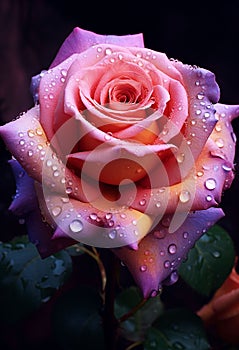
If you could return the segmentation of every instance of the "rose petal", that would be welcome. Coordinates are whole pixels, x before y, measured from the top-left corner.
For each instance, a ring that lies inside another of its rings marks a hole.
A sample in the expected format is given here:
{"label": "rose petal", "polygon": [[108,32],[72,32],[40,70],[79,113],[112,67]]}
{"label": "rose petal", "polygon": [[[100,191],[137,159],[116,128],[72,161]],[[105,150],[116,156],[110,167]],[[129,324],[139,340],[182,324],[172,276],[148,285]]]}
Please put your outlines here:
{"label": "rose petal", "polygon": [[[137,181],[142,178],[151,171],[151,170],[159,161],[158,154],[175,147],[171,144],[151,145],[147,145],[119,140],[115,145],[113,145],[106,142],[100,145],[92,151],[80,152],[71,154],[68,156],[69,164],[73,165],[76,168],[82,168],[82,172],[94,179],[99,180],[109,184],[119,185],[121,181],[130,179],[132,181]],[[105,157],[101,157],[103,153]]]}
{"label": "rose petal", "polygon": [[51,227],[56,230],[52,238],[54,240],[60,238],[65,238],[70,237],[76,241],[92,246],[108,248],[128,245],[136,249],[138,240],[142,239],[149,231],[153,222],[150,217],[132,209],[125,207],[121,207],[111,201],[107,200],[102,196],[97,202],[85,203],[73,199],[66,196],[62,197],[57,194],[43,192],[41,186],[37,185],[37,195],[42,214]]}
{"label": "rose petal", "polygon": [[[180,72],[182,74],[184,85],[188,95],[188,101],[190,101],[189,108],[189,115],[187,119],[187,123],[185,126],[184,135],[190,148],[190,151],[194,158],[196,160],[215,126],[217,121],[215,117],[215,109],[213,104],[218,101],[220,92],[213,73],[204,69],[191,67],[183,64],[180,62],[175,62],[174,65]],[[184,152],[182,144],[181,152]],[[186,153],[184,157],[188,157]]]}
{"label": "rose petal", "polygon": [[37,200],[34,188],[34,180],[28,176],[25,171],[17,161],[12,159],[9,162],[13,171],[16,183],[16,193],[10,206],[9,210],[18,216],[23,216],[32,211],[36,209],[37,205]]}
{"label": "rose petal", "polygon": [[26,171],[28,175],[40,183],[43,181],[45,186],[61,193],[67,193],[80,199],[80,200],[87,201],[95,199],[95,190],[90,183],[79,178],[64,166],[63,160],[59,159],[48,142],[46,136],[38,119],[39,113],[39,106],[36,106],[14,121],[6,124],[0,127],[0,134],[3,138],[8,149],[14,156]]}
{"label": "rose petal", "polygon": [[80,53],[86,50],[92,46],[99,44],[111,44],[128,47],[144,47],[143,34],[124,35],[120,36],[112,35],[102,35],[76,27],[70,35],[66,39],[59,50],[54,60],[51,65],[51,68],[56,66],[71,55],[75,53]]}
{"label": "rose petal", "polygon": [[139,243],[139,247],[137,251],[133,251],[126,247],[115,249],[113,251],[122,261],[128,268],[142,292],[144,297],[147,298],[154,294],[166,283],[175,282],[177,278],[177,270],[183,259],[187,257],[188,252],[193,246],[198,238],[224,215],[221,209],[211,208],[210,209],[189,214],[182,226],[175,232],[169,234],[167,226],[163,219],[159,225]]}
{"label": "rose petal", "polygon": [[57,240],[52,240],[52,236],[53,232],[52,228],[45,222],[43,222],[41,214],[39,208],[28,214],[25,219],[28,235],[31,242],[35,244],[41,257],[45,258],[75,243],[75,241],[70,237],[64,238],[60,238]]}

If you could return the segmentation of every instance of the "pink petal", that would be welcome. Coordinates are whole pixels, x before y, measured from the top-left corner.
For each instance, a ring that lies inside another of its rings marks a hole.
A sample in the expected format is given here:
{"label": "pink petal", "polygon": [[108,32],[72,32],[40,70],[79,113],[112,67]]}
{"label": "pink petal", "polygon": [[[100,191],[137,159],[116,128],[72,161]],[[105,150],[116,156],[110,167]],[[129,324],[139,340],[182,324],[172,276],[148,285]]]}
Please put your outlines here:
{"label": "pink petal", "polygon": [[75,53],[80,53],[86,50],[92,46],[99,44],[111,44],[128,47],[144,47],[143,34],[124,35],[120,36],[112,35],[103,35],[99,34],[76,27],[70,35],[66,39],[59,50],[54,60],[51,65],[51,68],[54,67],[66,59],[70,56]]}
{"label": "pink petal", "polygon": [[[190,151],[195,161],[201,152],[217,121],[215,117],[215,108],[213,104],[218,101],[220,92],[213,73],[204,69],[191,67],[181,63],[182,62],[175,62],[174,65],[180,72],[182,76],[184,85],[188,95],[188,101],[190,101],[189,108],[189,113],[185,127],[184,136],[189,146]],[[182,145],[181,153],[183,152],[184,145]],[[184,157],[188,157],[186,153]]]}
{"label": "pink petal", "polygon": [[165,284],[177,282],[177,270],[183,259],[185,259],[189,251],[204,232],[205,232],[217,221],[224,215],[221,209],[212,208],[207,210],[190,213],[185,221],[177,231],[173,233],[168,233],[168,224],[170,217],[164,218],[153,231],[144,238],[139,244],[138,250],[135,251],[125,247],[112,250],[122,261],[128,268],[142,292],[144,297],[147,298],[153,295]]}
{"label": "pink petal", "polygon": [[29,176],[40,183],[44,182],[44,186],[48,187],[62,194],[67,193],[84,201],[89,201],[95,198],[95,190],[90,183],[79,178],[74,174],[65,166],[63,160],[58,157],[55,152],[49,144],[43,129],[38,119],[39,111],[39,106],[33,108],[19,118],[12,122],[6,124],[0,127],[0,133],[8,149],[26,171]]}
{"label": "pink petal", "polygon": [[142,239],[150,230],[152,223],[151,218],[139,212],[126,207],[119,207],[116,202],[109,201],[102,196],[97,202],[85,203],[73,199],[66,196],[63,197],[58,194],[43,191],[41,185],[36,186],[39,204],[41,211],[45,219],[55,231],[52,237],[54,241],[60,238],[65,238],[69,237],[81,243],[98,247],[111,248],[126,245],[136,248],[138,240]]}

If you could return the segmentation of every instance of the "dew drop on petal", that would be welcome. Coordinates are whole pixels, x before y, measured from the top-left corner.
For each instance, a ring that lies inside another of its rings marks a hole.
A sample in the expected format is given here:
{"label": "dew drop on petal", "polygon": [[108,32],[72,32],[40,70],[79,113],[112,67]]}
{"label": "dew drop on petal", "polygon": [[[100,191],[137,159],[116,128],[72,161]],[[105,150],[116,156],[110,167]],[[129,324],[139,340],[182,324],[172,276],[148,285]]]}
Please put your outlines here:
{"label": "dew drop on petal", "polygon": [[105,51],[106,56],[107,55],[111,55],[112,53],[112,49],[111,48],[107,48]]}
{"label": "dew drop on petal", "polygon": [[212,178],[210,178],[206,180],[205,183],[205,187],[209,190],[214,190],[216,187],[216,180]]}
{"label": "dew drop on petal", "polygon": [[141,265],[140,267],[140,271],[143,272],[145,272],[147,270],[147,266],[145,265]]}
{"label": "dew drop on petal", "polygon": [[82,231],[83,229],[83,225],[81,221],[79,220],[73,220],[69,225],[69,229],[74,233],[78,233]]}
{"label": "dew drop on petal", "polygon": [[218,133],[219,132],[223,129],[222,128],[221,124],[217,124],[215,127],[215,129]]}
{"label": "dew drop on petal", "polygon": [[139,203],[142,207],[143,206],[146,204],[146,200],[144,199],[143,199],[139,201]]}
{"label": "dew drop on petal", "polygon": [[32,130],[28,130],[28,132],[27,133],[30,138],[34,137],[35,135],[34,131]]}
{"label": "dew drop on petal", "polygon": [[207,195],[206,198],[207,203],[208,202],[212,201],[213,197],[211,195]]}
{"label": "dew drop on petal", "polygon": [[171,265],[169,260],[166,260],[164,263],[164,267],[167,268],[171,267],[169,266]]}
{"label": "dew drop on petal", "polygon": [[190,199],[191,195],[190,197],[190,192],[186,190],[184,190],[180,193],[179,198],[180,202],[185,203],[187,203]]}
{"label": "dew drop on petal", "polygon": [[117,232],[114,228],[114,230],[111,230],[108,235],[110,239],[115,239],[117,234]]}
{"label": "dew drop on petal", "polygon": [[72,193],[72,188],[71,187],[67,187],[66,190],[67,195],[68,194]]}
{"label": "dew drop on petal", "polygon": [[232,169],[233,168],[225,164],[223,164],[222,167],[223,170],[227,172],[230,172]]}
{"label": "dew drop on petal", "polygon": [[177,246],[175,244],[171,244],[170,246],[169,244],[168,251],[170,254],[175,254],[177,250]]}
{"label": "dew drop on petal", "polygon": [[91,213],[89,216],[91,220],[95,221],[97,218],[98,217],[96,213]]}
{"label": "dew drop on petal", "polygon": [[63,209],[59,206],[57,206],[53,208],[52,211],[52,215],[55,217],[59,216],[62,210]]}
{"label": "dew drop on petal", "polygon": [[224,142],[222,138],[217,138],[215,141],[216,145],[220,148],[223,148],[224,146]]}
{"label": "dew drop on petal", "polygon": [[107,213],[105,216],[106,220],[110,220],[112,218],[112,214],[111,213]]}
{"label": "dew drop on petal", "polygon": [[184,232],[183,234],[183,238],[186,239],[187,239],[189,234],[187,233],[189,232]]}
{"label": "dew drop on petal", "polygon": [[177,155],[176,158],[178,162],[178,163],[182,163],[183,162],[185,157],[184,153],[181,153]]}

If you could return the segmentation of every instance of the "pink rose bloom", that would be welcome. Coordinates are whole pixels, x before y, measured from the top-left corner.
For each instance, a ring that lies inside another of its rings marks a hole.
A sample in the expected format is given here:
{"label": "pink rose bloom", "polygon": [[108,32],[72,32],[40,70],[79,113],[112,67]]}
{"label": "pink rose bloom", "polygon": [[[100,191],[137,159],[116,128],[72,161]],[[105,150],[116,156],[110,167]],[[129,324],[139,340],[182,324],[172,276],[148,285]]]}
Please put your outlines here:
{"label": "pink rose bloom", "polygon": [[111,249],[127,266],[145,297],[156,294],[163,284],[176,282],[178,267],[198,238],[225,214],[218,206],[224,190],[230,187],[234,174],[233,165],[235,150],[235,136],[230,122],[239,115],[239,106],[219,104],[219,89],[212,72],[169,59],[165,54],[144,48],[142,35],[113,36],[99,35],[76,27],[63,44],[49,69],[32,79],[32,90],[36,105],[20,117],[0,128],[0,133],[14,158],[11,162],[17,185],[17,194],[10,207],[15,214],[26,218],[30,240],[36,245],[43,258],[78,241],[88,245]]}

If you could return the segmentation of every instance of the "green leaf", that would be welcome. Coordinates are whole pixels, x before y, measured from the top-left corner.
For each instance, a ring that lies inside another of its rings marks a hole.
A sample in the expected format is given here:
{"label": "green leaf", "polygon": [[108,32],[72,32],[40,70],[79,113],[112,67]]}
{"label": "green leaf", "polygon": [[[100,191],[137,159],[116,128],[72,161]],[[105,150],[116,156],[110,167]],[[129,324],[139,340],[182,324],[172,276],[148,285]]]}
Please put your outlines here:
{"label": "green leaf", "polygon": [[233,243],[229,235],[223,228],[218,225],[214,225],[211,229],[206,232],[196,243],[194,247],[190,251],[188,255],[188,259],[182,263],[179,269],[179,273],[183,280],[199,293],[208,297],[219,288],[226,278],[229,275],[234,264],[235,252]]}
{"label": "green leaf", "polygon": [[158,350],[156,349],[165,350],[209,350],[210,348],[202,322],[200,318],[190,310],[183,308],[177,308],[175,309],[167,310],[164,314],[159,317],[152,327],[148,330],[144,344],[144,350]]}
{"label": "green leaf", "polygon": [[49,300],[55,291],[60,288],[69,276],[71,272],[72,263],[69,254],[63,251],[44,259],[41,258],[35,246],[29,242],[26,236],[22,236],[15,239],[8,243],[0,243],[0,287],[1,291],[0,300],[0,319],[5,322],[12,323],[26,316],[31,312],[39,308],[41,304]]}
{"label": "green leaf", "polygon": [[53,330],[54,336],[61,349],[70,350],[86,349],[89,350],[105,350],[104,341],[104,337],[101,318],[99,313],[101,306],[101,301],[98,293],[90,287],[82,286],[80,288],[69,291],[59,298],[53,310]]}
{"label": "green leaf", "polygon": [[[146,331],[152,324],[161,313],[162,313],[163,307],[159,297],[154,297],[147,300],[145,304],[141,307],[130,317],[125,321],[121,323],[120,328],[121,335],[128,340],[133,341],[140,341],[144,339],[145,333]],[[115,304],[115,317],[119,318],[126,314],[135,307],[139,304],[142,299],[141,294],[138,288],[134,287],[130,287],[122,292],[116,297]]]}

